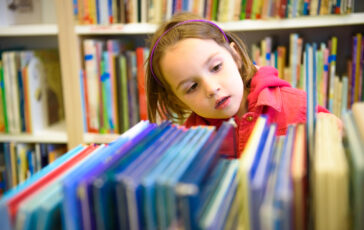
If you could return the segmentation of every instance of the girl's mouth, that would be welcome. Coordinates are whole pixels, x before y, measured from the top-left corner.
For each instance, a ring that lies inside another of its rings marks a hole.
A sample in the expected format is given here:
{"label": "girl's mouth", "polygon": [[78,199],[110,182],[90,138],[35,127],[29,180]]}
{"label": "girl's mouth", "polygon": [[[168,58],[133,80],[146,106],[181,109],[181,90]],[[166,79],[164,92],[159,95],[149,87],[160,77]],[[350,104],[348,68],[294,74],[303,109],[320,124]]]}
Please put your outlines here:
{"label": "girl's mouth", "polygon": [[217,100],[215,105],[215,109],[222,109],[226,107],[228,104],[229,106],[230,100],[230,96],[225,96],[227,97],[223,97]]}

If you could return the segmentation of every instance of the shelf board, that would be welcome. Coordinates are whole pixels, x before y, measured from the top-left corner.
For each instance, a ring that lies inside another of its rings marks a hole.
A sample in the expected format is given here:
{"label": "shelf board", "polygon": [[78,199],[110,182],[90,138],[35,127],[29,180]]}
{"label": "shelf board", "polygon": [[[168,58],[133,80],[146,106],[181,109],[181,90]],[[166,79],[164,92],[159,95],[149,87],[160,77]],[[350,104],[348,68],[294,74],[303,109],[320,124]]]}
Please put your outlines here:
{"label": "shelf board", "polygon": [[[222,27],[226,31],[250,31],[273,30],[285,29],[300,28],[328,27],[364,24],[364,13],[353,13],[355,14],[339,15],[304,16],[295,18],[285,19],[250,20],[246,20],[229,22],[217,22],[218,25]],[[77,25],[75,30],[78,35],[102,35],[125,34],[147,34],[154,33],[159,25],[144,23],[136,23],[134,24],[123,24],[101,25]]]}
{"label": "shelf board", "polygon": [[304,28],[325,27],[343,26],[364,24],[364,13],[354,13],[356,14],[338,15],[332,15],[310,16],[304,16],[295,18],[285,19],[278,19],[256,20],[247,20],[232,22],[226,22],[222,23],[218,22],[218,25],[222,27],[225,31],[252,31],[271,30],[294,29]]}
{"label": "shelf board", "polygon": [[0,26],[0,37],[17,36],[54,36],[58,34],[58,28],[56,24],[38,24],[34,25],[18,25],[4,26]]}
{"label": "shelf board", "polygon": [[115,140],[119,137],[120,137],[120,134],[107,134],[89,133],[85,133],[84,136],[84,142],[88,144],[91,143],[109,143]]}
{"label": "shelf board", "polygon": [[0,134],[0,142],[11,142],[32,143],[67,143],[68,141],[65,122],[64,121],[59,123],[58,123],[44,130],[38,131],[36,133],[32,134],[23,133],[19,134]]}
{"label": "shelf board", "polygon": [[77,25],[75,28],[76,33],[80,35],[102,35],[123,34],[150,34],[155,32],[157,28],[157,25],[153,24],[143,23],[132,23],[130,24],[123,24],[101,25]]}

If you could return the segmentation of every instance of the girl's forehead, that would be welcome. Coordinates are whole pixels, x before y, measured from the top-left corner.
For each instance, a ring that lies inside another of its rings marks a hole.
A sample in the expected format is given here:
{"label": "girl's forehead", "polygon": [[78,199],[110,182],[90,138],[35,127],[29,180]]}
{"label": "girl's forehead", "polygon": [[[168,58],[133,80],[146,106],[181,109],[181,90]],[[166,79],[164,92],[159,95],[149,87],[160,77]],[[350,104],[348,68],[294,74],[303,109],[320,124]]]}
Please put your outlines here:
{"label": "girl's forehead", "polygon": [[179,41],[173,45],[172,45],[165,50],[165,56],[169,57],[176,56],[183,57],[187,57],[194,58],[190,61],[192,61],[196,58],[200,59],[206,56],[210,56],[211,53],[215,53],[220,52],[227,51],[225,48],[219,45],[213,40],[209,39],[188,38],[180,41]]}

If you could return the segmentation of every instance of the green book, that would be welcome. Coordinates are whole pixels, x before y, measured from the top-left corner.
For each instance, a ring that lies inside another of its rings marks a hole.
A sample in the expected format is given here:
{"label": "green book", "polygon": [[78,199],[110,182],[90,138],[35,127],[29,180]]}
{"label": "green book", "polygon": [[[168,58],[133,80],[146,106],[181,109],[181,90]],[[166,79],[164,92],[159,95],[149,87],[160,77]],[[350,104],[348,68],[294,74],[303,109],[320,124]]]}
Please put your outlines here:
{"label": "green book", "polygon": [[122,103],[121,104],[122,110],[120,122],[122,124],[122,128],[124,128],[120,130],[123,132],[129,129],[129,114],[128,95],[128,90],[127,85],[128,87],[127,80],[127,67],[126,58],[123,54],[119,59],[120,63],[120,72],[121,88],[120,86],[121,93],[121,97],[120,99]]}
{"label": "green book", "polygon": [[[9,132],[8,126],[7,111],[6,101],[5,94],[4,76],[3,65],[2,67],[2,63],[0,60],[0,98],[1,96],[0,103],[0,112],[1,126],[4,126],[3,130],[7,133]],[[2,127],[1,128],[2,130]]]}
{"label": "green book", "polygon": [[242,0],[241,11],[240,19],[243,20],[246,18],[246,8],[247,0]]}

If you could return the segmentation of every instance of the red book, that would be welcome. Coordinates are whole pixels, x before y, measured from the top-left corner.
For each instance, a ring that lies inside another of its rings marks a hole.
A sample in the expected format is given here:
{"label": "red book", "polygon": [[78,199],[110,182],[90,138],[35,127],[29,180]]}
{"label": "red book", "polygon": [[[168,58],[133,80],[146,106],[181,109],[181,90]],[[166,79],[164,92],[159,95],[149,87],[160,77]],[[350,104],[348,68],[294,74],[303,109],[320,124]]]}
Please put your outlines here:
{"label": "red book", "polygon": [[7,204],[8,206],[10,219],[12,223],[14,223],[18,209],[19,205],[27,198],[36,192],[40,189],[46,186],[69,170],[95,150],[98,147],[95,145],[90,145],[82,151],[69,160],[65,162],[57,168],[52,171],[19,193],[10,199]]}
{"label": "red book", "polygon": [[84,97],[85,107],[85,111],[84,111],[86,115],[85,117],[86,117],[87,130],[90,131],[90,118],[89,103],[88,94],[87,79],[86,72],[83,70],[81,70],[82,84],[83,82],[84,88]]}
{"label": "red book", "polygon": [[137,71],[138,90],[139,100],[139,104],[140,120],[147,120],[147,103],[145,85],[145,71],[144,60],[145,62],[144,53],[144,47],[138,47],[136,50]]}

